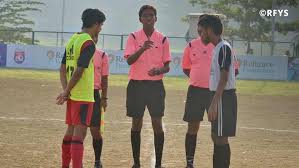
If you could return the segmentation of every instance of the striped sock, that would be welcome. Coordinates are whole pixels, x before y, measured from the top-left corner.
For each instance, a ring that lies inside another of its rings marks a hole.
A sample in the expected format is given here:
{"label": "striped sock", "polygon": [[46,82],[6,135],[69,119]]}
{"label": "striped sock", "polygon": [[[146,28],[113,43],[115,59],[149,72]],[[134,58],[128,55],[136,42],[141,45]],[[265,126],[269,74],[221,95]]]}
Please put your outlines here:
{"label": "striped sock", "polygon": [[77,136],[73,136],[72,138],[71,147],[71,152],[72,162],[73,168],[82,168],[83,155],[84,149],[82,138]]}
{"label": "striped sock", "polygon": [[71,150],[71,144],[72,136],[64,136],[62,144],[62,168],[68,168],[71,160],[71,153],[70,148]]}

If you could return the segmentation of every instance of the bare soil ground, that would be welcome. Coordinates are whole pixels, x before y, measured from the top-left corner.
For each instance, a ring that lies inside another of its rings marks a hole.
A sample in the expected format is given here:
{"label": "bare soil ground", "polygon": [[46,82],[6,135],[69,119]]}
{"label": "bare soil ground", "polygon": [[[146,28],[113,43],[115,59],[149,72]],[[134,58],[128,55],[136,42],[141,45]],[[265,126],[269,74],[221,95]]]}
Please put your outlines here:
{"label": "bare soil ground", "polygon": [[[24,79],[0,78],[0,162],[0,168],[13,168],[17,167],[28,168],[60,168],[61,143],[66,126],[64,122],[65,106],[55,106],[55,99],[60,90],[60,86],[58,82]],[[238,94],[238,126],[237,137],[230,139],[232,153],[231,168],[297,168],[299,157],[299,96],[258,96]],[[131,119],[126,117],[125,102],[125,87],[109,87],[109,107],[105,117],[106,121],[104,137],[104,143],[102,159],[105,168],[129,168],[132,164],[132,158],[130,140]],[[164,150],[163,165],[168,168],[183,168],[185,164],[185,157],[184,142],[187,125],[182,120],[184,108],[184,102],[186,95],[186,90],[167,90],[166,109],[164,120],[165,134],[166,135]],[[196,167],[212,168],[212,154],[213,146],[210,136],[210,125],[206,118],[199,131],[196,155]],[[153,166],[154,160],[153,133],[148,113],[146,113],[144,125],[142,131],[142,144],[141,159],[142,167],[149,168]],[[93,153],[90,132],[85,141],[84,167],[89,168],[93,167]]]}

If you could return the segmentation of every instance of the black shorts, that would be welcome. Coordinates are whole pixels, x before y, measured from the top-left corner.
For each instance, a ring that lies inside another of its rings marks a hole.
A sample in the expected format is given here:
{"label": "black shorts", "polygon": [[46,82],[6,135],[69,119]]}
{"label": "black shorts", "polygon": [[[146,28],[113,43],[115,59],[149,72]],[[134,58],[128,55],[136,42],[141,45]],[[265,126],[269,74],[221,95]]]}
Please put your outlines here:
{"label": "black shorts", "polygon": [[99,91],[100,90],[96,89],[94,91],[94,98],[95,100],[93,108],[93,112],[90,125],[92,127],[100,127],[101,119],[101,110],[100,108],[101,100],[100,96]]}
{"label": "black shorts", "polygon": [[211,99],[210,101],[211,95],[211,93],[208,88],[203,88],[197,87],[190,85],[188,89],[186,102],[185,105],[185,111],[184,115],[183,120],[187,122],[202,121],[205,111],[208,111],[210,105]]}
{"label": "black shorts", "polygon": [[162,80],[155,81],[143,80],[130,80],[127,87],[127,95],[126,104],[127,112],[127,116],[135,118],[142,118],[144,114],[145,108],[146,107],[147,107],[151,117],[160,117],[164,116],[165,102],[165,91],[164,87],[163,82]]}
{"label": "black shorts", "polygon": [[[234,89],[230,90],[225,90],[218,104],[218,113],[216,121],[212,122],[212,132],[218,136],[225,136],[230,137],[235,136],[236,132],[237,116],[237,97]],[[212,91],[212,95],[216,94]]]}

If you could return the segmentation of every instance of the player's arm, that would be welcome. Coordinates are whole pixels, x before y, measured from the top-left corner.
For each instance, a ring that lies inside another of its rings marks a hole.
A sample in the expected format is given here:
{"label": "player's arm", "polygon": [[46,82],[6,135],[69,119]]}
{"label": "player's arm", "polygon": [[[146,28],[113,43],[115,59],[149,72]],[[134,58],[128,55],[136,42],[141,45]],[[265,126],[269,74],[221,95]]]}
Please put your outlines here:
{"label": "player's arm", "polygon": [[108,82],[108,75],[104,76],[102,76],[101,81],[101,86],[102,90],[101,97],[101,105],[104,109],[105,112],[108,104],[107,103],[108,98],[107,98]]}
{"label": "player's arm", "polygon": [[108,55],[105,54],[103,58],[102,64],[101,81],[102,94],[101,95],[102,99],[103,99],[107,100],[107,96],[108,84],[109,68],[109,60]]}
{"label": "player's arm", "polygon": [[190,77],[190,69],[183,69],[184,74],[189,77]]}
{"label": "player's arm", "polygon": [[169,72],[170,70],[170,66],[169,68],[170,61],[166,61],[168,62],[165,62],[163,67],[160,69],[160,73],[158,74],[164,74]]}
{"label": "player's arm", "polygon": [[79,80],[80,80],[85,69],[86,68],[88,68],[89,64],[90,61],[94,54],[95,50],[95,46],[93,42],[92,41],[88,41],[83,44],[83,48],[81,49],[81,53],[77,63],[77,67],[73,74],[64,91],[64,92],[57,97],[57,104],[63,104],[66,98],[67,97],[68,97],[71,91],[75,86]]}
{"label": "player's arm", "polygon": [[107,55],[105,54],[103,58],[102,64],[101,81],[101,86],[102,90],[101,97],[101,105],[104,109],[104,111],[106,111],[106,107],[108,106],[107,102],[108,98],[107,97],[108,87],[108,83],[109,67],[109,59]]}
{"label": "player's arm", "polygon": [[152,68],[152,69],[148,71],[148,75],[150,76],[154,76],[164,74],[169,72],[170,70],[170,66],[169,68],[170,61],[166,61],[168,62],[165,62],[163,67],[159,68]]}
{"label": "player's arm", "polygon": [[133,54],[129,56],[128,55],[127,63],[130,65],[134,64],[138,59],[144,52],[145,51],[148,49],[152,48],[153,44],[153,42],[148,40],[149,41],[145,41],[142,47]]}
{"label": "player's arm", "polygon": [[102,76],[101,79],[101,91],[102,89],[101,96],[100,107],[104,109],[105,112],[108,105],[107,100],[108,100],[107,96],[108,84],[108,75],[104,75],[106,76]]}
{"label": "player's arm", "polygon": [[163,63],[163,67],[157,67],[157,68],[155,67],[151,69],[148,73],[149,76],[154,76],[164,74],[169,72],[170,71],[170,67],[169,65],[171,61],[170,47],[169,44],[168,39],[165,37],[163,41],[163,50],[162,55]]}
{"label": "player's arm", "polygon": [[182,60],[181,66],[185,75],[189,77],[190,77],[191,63],[189,55],[190,57],[190,49],[191,43],[190,43],[185,47],[183,55]]}
{"label": "player's arm", "polygon": [[[209,121],[213,121],[216,120],[218,114],[217,113],[217,105],[219,101],[222,96],[223,92],[228,80],[230,66],[232,66],[231,63],[231,61],[232,57],[230,48],[227,46],[223,46],[220,50],[219,55],[219,59],[218,61],[221,69],[220,80],[217,87],[216,92],[212,100],[211,106],[210,106],[208,115]],[[223,52],[224,51],[226,52]]]}
{"label": "player's arm", "polygon": [[163,44],[163,60],[164,66],[159,70],[161,71],[157,73],[159,74],[164,74],[169,72],[170,70],[170,69],[169,65],[171,61],[170,46],[167,36],[166,38],[165,36],[162,42]]}
{"label": "player's arm", "polygon": [[102,76],[101,79],[101,84],[102,92],[101,96],[103,99],[107,99],[107,95],[108,85],[108,75],[104,76]]}
{"label": "player's arm", "polygon": [[130,35],[128,39],[127,44],[125,51],[125,58],[127,58],[127,61],[128,65],[131,65],[135,63],[144,52],[145,51],[150,48],[152,48],[154,43],[153,42],[149,40],[145,41],[142,47],[140,47],[136,52],[136,40],[134,34]]}
{"label": "player's arm", "polygon": [[63,90],[65,90],[67,85],[66,70],[66,52],[65,50],[64,55],[61,62],[60,71],[60,79],[61,85]]}

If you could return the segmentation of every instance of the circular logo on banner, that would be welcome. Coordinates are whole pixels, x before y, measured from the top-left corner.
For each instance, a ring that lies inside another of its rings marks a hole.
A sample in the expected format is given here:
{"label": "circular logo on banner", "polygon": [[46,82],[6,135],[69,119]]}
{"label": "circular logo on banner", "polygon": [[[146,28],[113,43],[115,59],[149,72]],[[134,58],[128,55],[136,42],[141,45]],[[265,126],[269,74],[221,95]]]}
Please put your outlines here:
{"label": "circular logo on banner", "polygon": [[47,56],[49,60],[52,60],[55,56],[55,52],[53,50],[49,50],[47,53]]}
{"label": "circular logo on banner", "polygon": [[110,54],[108,55],[109,59],[109,62],[110,64],[114,62],[115,60],[115,58],[116,56],[112,54]]}
{"label": "circular logo on banner", "polygon": [[25,51],[20,49],[16,49],[15,52],[14,57],[14,61],[18,64],[22,64],[25,60]]}
{"label": "circular logo on banner", "polygon": [[173,59],[173,63],[175,66],[179,66],[181,61],[181,58],[179,57],[174,57]]}

